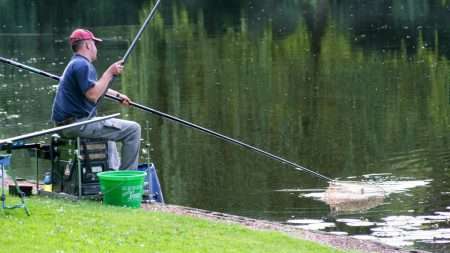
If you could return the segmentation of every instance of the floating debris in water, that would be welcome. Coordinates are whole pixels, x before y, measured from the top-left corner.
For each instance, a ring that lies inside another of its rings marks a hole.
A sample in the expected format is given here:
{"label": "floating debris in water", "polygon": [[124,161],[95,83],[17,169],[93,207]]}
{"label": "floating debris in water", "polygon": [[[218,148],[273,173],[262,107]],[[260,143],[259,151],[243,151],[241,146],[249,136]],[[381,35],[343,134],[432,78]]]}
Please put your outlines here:
{"label": "floating debris in water", "polygon": [[403,240],[399,238],[394,238],[396,239],[390,238],[378,238],[374,241],[377,241],[384,244],[394,247],[404,247],[413,246],[414,244],[414,242],[413,241],[409,241]]}
{"label": "floating debris in water", "polygon": [[450,240],[438,240],[432,239],[434,240],[423,240],[417,241],[417,243],[432,244],[450,244]]}
{"label": "floating debris in water", "polygon": [[385,192],[389,194],[396,193],[401,193],[413,188],[419,187],[423,187],[428,185],[432,182],[431,178],[426,180],[416,180],[396,181],[388,181],[382,182],[378,184]]}
{"label": "floating debris in water", "polygon": [[376,224],[375,222],[363,221],[358,221],[360,222],[356,222],[346,223],[347,226],[354,227],[368,227],[375,226]]}
{"label": "floating debris in water", "polygon": [[375,226],[376,224],[375,222],[371,222],[366,220],[354,219],[337,219],[336,222],[343,223],[348,226],[353,227],[366,227]]}
{"label": "floating debris in water", "polygon": [[346,218],[348,219],[337,219],[336,221],[341,223],[345,223],[358,222],[362,220],[358,219],[350,219]]}
{"label": "floating debris in water", "polygon": [[307,230],[323,230],[329,228],[333,228],[337,226],[333,223],[329,222],[323,222],[321,223],[315,223],[304,225],[297,226],[295,227]]}
{"label": "floating debris in water", "polygon": [[324,222],[323,220],[317,219],[293,219],[285,221],[290,224],[315,224]]}
{"label": "floating debris in water", "polygon": [[430,220],[428,220],[423,217],[419,216],[416,217],[412,216],[391,216],[381,219],[386,222],[384,222],[376,224],[380,226],[398,227],[402,228],[419,227],[419,228],[426,224],[429,224],[434,223]]}
{"label": "floating debris in water", "polygon": [[347,236],[348,234],[347,232],[341,231],[333,231],[329,232],[326,233],[339,236]]}
{"label": "floating debris in water", "polygon": [[[372,179],[378,177],[383,177],[390,176],[393,174],[391,173],[371,173],[373,174],[368,174],[362,175],[363,178],[367,178]],[[347,177],[350,178],[356,178],[354,177]]]}
{"label": "floating debris in water", "polygon": [[437,215],[444,216],[448,216],[446,217],[450,218],[450,212],[440,212],[438,211],[434,213]]}
{"label": "floating debris in water", "polygon": [[393,230],[383,231],[373,232],[372,235],[377,238],[387,238],[387,237],[391,238],[395,238],[404,237],[405,233],[405,231],[399,229],[397,230]]}
{"label": "floating debris in water", "polygon": [[336,226],[335,223],[330,222],[326,222],[320,219],[290,219],[292,220],[287,220],[286,223],[290,225],[295,225],[295,227],[308,230],[323,230],[327,228],[332,228]]}
{"label": "floating debris in water", "polygon": [[306,189],[296,188],[298,189],[286,189],[274,190],[277,192],[324,192],[325,190],[326,189],[314,188],[308,189],[304,188]]}
{"label": "floating debris in water", "polygon": [[438,215],[424,215],[420,216],[417,216],[418,219],[430,220],[431,221],[437,222],[441,221],[443,222],[448,220],[449,218],[449,217]]}
{"label": "floating debris in water", "polygon": [[16,114],[10,114],[12,115],[8,115],[6,118],[9,120],[13,119],[17,119],[20,118],[20,115]]}

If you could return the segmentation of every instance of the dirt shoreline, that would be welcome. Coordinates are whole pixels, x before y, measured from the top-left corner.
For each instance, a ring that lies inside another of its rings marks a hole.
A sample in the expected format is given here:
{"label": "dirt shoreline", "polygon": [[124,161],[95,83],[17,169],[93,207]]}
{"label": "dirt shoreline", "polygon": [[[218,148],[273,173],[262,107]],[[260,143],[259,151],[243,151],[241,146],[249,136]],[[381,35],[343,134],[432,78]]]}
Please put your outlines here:
{"label": "dirt shoreline", "polygon": [[416,250],[407,250],[389,246],[376,242],[361,240],[348,236],[334,235],[323,232],[309,231],[297,228],[293,226],[280,223],[263,220],[255,219],[223,213],[173,205],[143,204],[142,206],[145,210],[152,211],[156,211],[172,213],[179,215],[186,215],[198,218],[202,218],[232,224],[239,224],[252,229],[282,232],[294,237],[301,239],[308,240],[323,244],[342,250],[353,250],[361,252],[394,253],[427,253],[426,251]]}

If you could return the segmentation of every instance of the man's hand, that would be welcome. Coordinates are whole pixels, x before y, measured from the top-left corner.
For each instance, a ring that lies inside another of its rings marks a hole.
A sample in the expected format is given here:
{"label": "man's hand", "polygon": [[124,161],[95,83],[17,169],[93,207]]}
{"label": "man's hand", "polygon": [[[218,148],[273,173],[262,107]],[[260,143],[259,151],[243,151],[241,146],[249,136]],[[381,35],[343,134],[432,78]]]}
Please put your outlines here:
{"label": "man's hand", "polygon": [[120,60],[114,63],[108,68],[108,73],[109,71],[111,75],[116,76],[120,75],[122,72],[124,67],[123,64],[123,60]]}
{"label": "man's hand", "polygon": [[117,96],[121,101],[121,104],[128,106],[130,106],[131,101],[132,102],[127,96],[123,94],[117,93],[116,97]]}
{"label": "man's hand", "polygon": [[[124,62],[123,60],[119,60],[108,67],[108,69],[104,72],[102,76],[99,80],[95,82],[95,85],[86,91],[85,95],[87,99],[95,103],[97,103],[99,98],[100,98],[108,87],[109,81],[110,83],[112,79],[113,81],[114,76],[120,75],[123,70],[123,66]],[[131,102],[130,101],[127,97],[128,101],[127,103]]]}

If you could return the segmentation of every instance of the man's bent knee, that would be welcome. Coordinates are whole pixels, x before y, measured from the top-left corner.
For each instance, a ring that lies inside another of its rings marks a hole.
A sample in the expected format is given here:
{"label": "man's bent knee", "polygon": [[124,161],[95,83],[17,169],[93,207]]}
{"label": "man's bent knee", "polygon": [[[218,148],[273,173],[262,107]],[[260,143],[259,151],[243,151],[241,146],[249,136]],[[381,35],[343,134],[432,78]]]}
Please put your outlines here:
{"label": "man's bent knee", "polygon": [[134,133],[138,135],[140,138],[141,134],[141,128],[140,124],[139,124],[136,122],[132,122],[132,126],[131,124]]}

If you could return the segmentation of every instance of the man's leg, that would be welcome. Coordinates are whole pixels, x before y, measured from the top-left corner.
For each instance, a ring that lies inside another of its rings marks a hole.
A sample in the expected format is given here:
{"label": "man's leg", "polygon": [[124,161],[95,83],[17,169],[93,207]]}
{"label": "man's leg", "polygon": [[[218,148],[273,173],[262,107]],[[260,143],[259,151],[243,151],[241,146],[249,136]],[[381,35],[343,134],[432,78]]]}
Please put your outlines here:
{"label": "man's leg", "polygon": [[140,149],[141,137],[141,128],[139,124],[135,122],[131,121],[122,120],[122,132],[125,137],[121,140],[122,144],[121,153],[122,154],[121,159],[121,164],[120,169],[132,169],[136,170],[138,167],[139,153]]}
{"label": "man's leg", "polygon": [[118,141],[122,142],[122,153],[120,169],[137,169],[138,165],[139,151],[140,147],[141,129],[138,123],[131,121],[119,119],[109,119],[106,120],[86,125],[84,127],[72,129],[67,131],[66,134],[71,135],[79,136],[83,138],[91,138],[93,139],[98,138],[113,141]]}
{"label": "man's leg", "polygon": [[107,142],[108,148],[108,165],[109,169],[118,170],[120,167],[120,156],[118,153],[117,149],[117,145],[115,141],[109,141]]}

